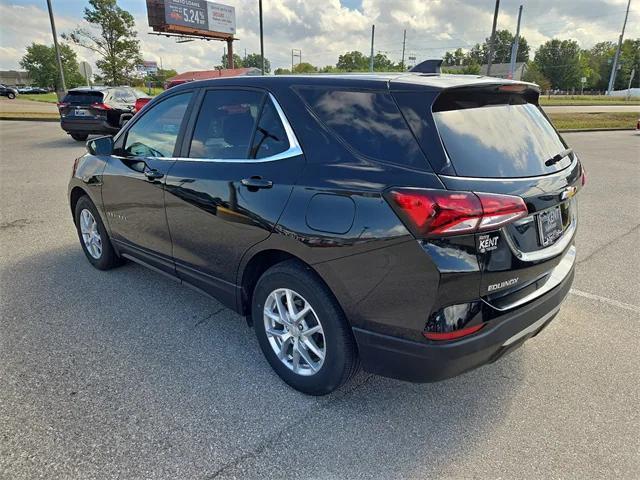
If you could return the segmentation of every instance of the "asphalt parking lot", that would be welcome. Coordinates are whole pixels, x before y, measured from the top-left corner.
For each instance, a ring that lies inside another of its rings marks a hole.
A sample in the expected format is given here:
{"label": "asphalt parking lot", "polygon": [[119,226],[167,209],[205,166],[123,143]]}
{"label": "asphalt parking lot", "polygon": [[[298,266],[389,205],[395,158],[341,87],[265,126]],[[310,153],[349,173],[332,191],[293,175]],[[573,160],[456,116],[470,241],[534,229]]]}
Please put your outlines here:
{"label": "asphalt parking lot", "polygon": [[67,205],[66,186],[74,158],[85,150],[54,123],[0,121],[0,478],[154,479],[293,478],[638,478],[640,467],[640,287],[640,213],[640,135],[630,131],[570,134],[564,136],[580,155],[588,171],[588,187],[581,192],[577,274],[573,289],[556,320],[540,335],[500,361],[460,377],[436,384],[410,384],[362,373],[343,390],[319,399],[296,393],[277,378],[263,358],[253,334],[240,317],[215,302],[132,263],[105,273],[93,269],[82,254]]}

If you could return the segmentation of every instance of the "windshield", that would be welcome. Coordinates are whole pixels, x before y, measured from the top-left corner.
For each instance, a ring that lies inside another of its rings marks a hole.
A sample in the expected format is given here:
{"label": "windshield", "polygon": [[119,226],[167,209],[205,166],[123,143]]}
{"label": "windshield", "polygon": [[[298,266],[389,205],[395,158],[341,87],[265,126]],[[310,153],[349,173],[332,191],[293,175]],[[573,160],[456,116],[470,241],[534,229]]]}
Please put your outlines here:
{"label": "windshield", "polygon": [[103,93],[96,91],[81,91],[77,92],[68,92],[64,98],[62,102],[77,105],[89,105],[95,103],[99,103],[103,101]]}
{"label": "windshield", "polygon": [[555,172],[570,166],[573,154],[554,164],[545,166],[546,161],[563,151],[567,148],[555,130],[536,105],[529,103],[519,104],[492,104],[475,108],[467,108],[433,112],[434,117],[440,136],[457,174],[461,176],[480,177],[522,177],[543,175]]}

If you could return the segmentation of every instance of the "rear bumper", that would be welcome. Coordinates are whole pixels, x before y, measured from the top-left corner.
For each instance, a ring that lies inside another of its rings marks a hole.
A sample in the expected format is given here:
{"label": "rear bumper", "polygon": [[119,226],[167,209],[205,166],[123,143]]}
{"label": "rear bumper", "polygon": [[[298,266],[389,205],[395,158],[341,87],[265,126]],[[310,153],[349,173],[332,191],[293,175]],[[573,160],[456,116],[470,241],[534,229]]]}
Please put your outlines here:
{"label": "rear bumper", "polygon": [[68,133],[95,134],[108,134],[117,133],[120,129],[109,124],[107,120],[83,119],[79,120],[73,119],[61,118],[61,128]]}
{"label": "rear bumper", "polygon": [[506,353],[520,346],[524,341],[540,332],[556,315],[573,282],[574,270],[572,269],[562,282],[551,291],[531,302],[490,321],[480,332],[460,340],[444,343],[428,342],[418,342],[373,332],[359,328],[353,328],[364,370],[380,375],[415,382],[431,382],[443,380],[460,374],[496,360]]}

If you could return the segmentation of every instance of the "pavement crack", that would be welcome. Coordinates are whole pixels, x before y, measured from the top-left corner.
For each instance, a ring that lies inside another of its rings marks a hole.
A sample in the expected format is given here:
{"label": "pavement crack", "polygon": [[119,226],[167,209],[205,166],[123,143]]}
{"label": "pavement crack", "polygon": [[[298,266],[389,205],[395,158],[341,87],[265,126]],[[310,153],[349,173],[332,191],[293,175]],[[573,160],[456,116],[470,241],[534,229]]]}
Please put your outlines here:
{"label": "pavement crack", "polygon": [[640,228],[640,224],[634,227],[630,230],[614,238],[602,245],[585,257],[577,261],[576,264],[579,265],[589,260],[594,256],[610,247],[612,244],[625,237],[636,232]]}
{"label": "pavement crack", "polygon": [[333,394],[329,399],[320,401],[316,409],[310,414],[304,411],[294,419],[272,434],[264,441],[248,452],[223,465],[213,473],[204,477],[204,480],[213,480],[217,478],[226,471],[248,460],[256,458],[276,443],[283,433],[289,430],[300,423],[302,419],[308,420],[330,406],[342,400],[349,395],[366,385],[375,375],[369,373],[362,381],[358,382],[353,381],[344,388]]}
{"label": "pavement crack", "polygon": [[223,307],[222,307],[217,310],[211,313],[200,320],[194,325],[194,328],[198,328],[201,325],[205,323],[212,318],[222,312],[227,308]]}

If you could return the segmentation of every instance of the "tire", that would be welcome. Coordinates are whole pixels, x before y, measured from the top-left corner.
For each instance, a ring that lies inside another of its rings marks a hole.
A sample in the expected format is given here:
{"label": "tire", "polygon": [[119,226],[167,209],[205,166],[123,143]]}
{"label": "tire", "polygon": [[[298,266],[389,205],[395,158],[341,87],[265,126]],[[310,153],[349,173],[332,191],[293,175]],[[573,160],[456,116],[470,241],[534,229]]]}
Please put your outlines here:
{"label": "tire", "polygon": [[[358,371],[359,363],[355,341],[345,316],[333,295],[324,283],[307,267],[296,261],[286,261],[271,267],[258,280],[252,296],[252,319],[257,338],[264,355],[277,374],[289,385],[295,389],[310,395],[322,395],[330,393],[344,384]],[[300,312],[309,304],[309,311],[296,322],[290,321],[287,298],[293,298],[294,312]],[[280,298],[289,326],[284,326],[275,298]],[[298,361],[297,369],[294,365],[296,349]],[[276,351],[281,353],[282,361]]]}
{"label": "tire", "polygon": [[15,93],[11,92],[10,91],[7,95],[8,98],[11,99],[15,99],[16,97]]}
{"label": "tire", "polygon": [[107,270],[119,266],[122,262],[114,250],[107,232],[95,206],[88,196],[85,195],[80,198],[76,204],[74,217],[77,231],[81,246],[89,262],[96,268],[100,270]]}
{"label": "tire", "polygon": [[72,134],[70,134],[73,139],[77,141],[86,141],[88,137],[88,134],[70,133]]}

